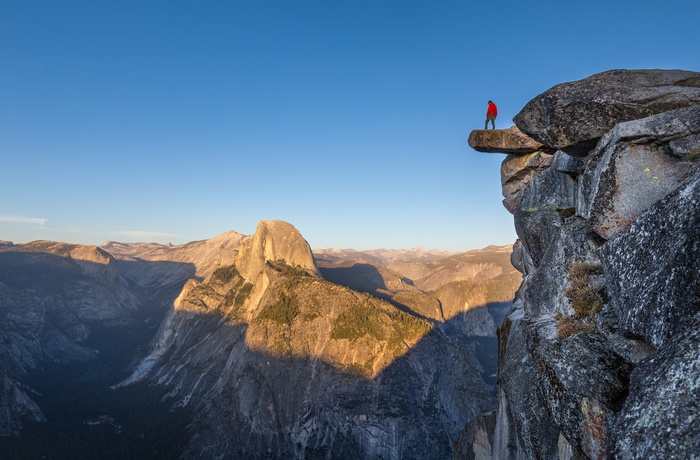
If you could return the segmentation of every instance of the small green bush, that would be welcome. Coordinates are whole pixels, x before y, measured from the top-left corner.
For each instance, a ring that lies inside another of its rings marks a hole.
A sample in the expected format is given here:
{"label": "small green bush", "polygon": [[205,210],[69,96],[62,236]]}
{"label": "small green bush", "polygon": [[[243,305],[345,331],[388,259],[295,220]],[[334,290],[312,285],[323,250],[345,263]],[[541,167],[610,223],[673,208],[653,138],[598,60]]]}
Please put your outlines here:
{"label": "small green bush", "polygon": [[233,305],[237,307],[240,307],[250,295],[253,287],[254,286],[250,283],[245,282],[239,289],[235,286],[229,290],[226,294],[222,303],[224,306],[229,307]]}
{"label": "small green bush", "polygon": [[228,265],[230,266],[225,266],[217,268],[212,274],[212,278],[223,283],[227,283],[236,277],[241,277],[235,265]]}
{"label": "small green bush", "polygon": [[300,310],[299,303],[296,295],[292,293],[281,292],[278,297],[276,302],[265,306],[256,319],[262,321],[268,320],[283,325],[290,325],[299,314]]}
{"label": "small green bush", "polygon": [[267,261],[267,265],[279,273],[287,276],[296,277],[310,277],[311,275],[303,268],[297,266],[293,266],[289,265],[284,259],[279,259],[275,261]]}

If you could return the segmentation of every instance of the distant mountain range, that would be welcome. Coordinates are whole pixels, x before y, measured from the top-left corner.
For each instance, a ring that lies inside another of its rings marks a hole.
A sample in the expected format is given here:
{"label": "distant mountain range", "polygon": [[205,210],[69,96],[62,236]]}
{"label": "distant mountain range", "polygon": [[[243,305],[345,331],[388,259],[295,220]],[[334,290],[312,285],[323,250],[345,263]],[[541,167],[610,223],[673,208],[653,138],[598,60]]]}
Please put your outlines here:
{"label": "distant mountain range", "polygon": [[[457,254],[416,249],[360,251],[331,249],[313,251],[294,227],[282,221],[261,222],[253,236],[227,232],[211,239],[178,246],[109,242],[99,247],[41,241],[22,245],[0,243],[0,452],[10,456],[131,456],[261,458],[392,458],[449,456],[451,444],[474,415],[495,408],[496,327],[508,307],[521,277],[509,263],[510,247],[493,247]],[[119,446],[106,455],[104,445]]]}

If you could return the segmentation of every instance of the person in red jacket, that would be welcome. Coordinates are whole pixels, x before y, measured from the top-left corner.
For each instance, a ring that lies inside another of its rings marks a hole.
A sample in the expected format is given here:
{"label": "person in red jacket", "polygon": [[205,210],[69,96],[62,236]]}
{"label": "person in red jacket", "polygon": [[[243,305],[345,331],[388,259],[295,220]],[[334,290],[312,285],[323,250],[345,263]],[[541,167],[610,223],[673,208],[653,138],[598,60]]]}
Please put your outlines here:
{"label": "person in red jacket", "polygon": [[486,114],[485,128],[483,129],[487,130],[488,122],[491,121],[492,125],[492,129],[495,129],[495,120],[497,117],[498,112],[497,107],[493,101],[489,100],[488,102],[488,106]]}

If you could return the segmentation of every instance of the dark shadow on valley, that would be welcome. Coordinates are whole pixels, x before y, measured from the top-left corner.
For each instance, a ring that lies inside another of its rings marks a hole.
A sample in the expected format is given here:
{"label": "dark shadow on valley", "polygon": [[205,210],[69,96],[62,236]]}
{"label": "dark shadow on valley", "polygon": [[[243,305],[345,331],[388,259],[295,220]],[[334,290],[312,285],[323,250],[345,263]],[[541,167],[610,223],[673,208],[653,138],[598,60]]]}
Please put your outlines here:
{"label": "dark shadow on valley", "polygon": [[[368,293],[374,296],[387,301],[400,310],[407,313],[428,321],[434,323],[434,319],[427,317],[405,305],[392,299],[393,295],[390,291],[377,267],[369,263],[353,261],[348,261],[345,266],[319,267],[319,271],[325,280],[344,286],[359,292]],[[414,286],[413,280],[405,277],[400,277],[401,281],[407,285]]]}
{"label": "dark shadow on valley", "polygon": [[[165,313],[186,282],[185,278],[158,288],[140,285],[138,276],[159,272],[194,273],[194,266],[172,262],[119,261],[120,270],[142,302],[127,324],[112,326],[90,321],[91,336],[79,345],[100,351],[96,359],[85,362],[43,362],[27,375],[16,374],[8,363],[9,342],[0,343],[7,372],[27,389],[46,417],[47,422],[25,422],[20,438],[0,437],[0,458],[176,458],[194,434],[187,428],[205,408],[228,422],[231,437],[242,444],[237,452],[247,459],[252,451],[262,453],[251,458],[283,458],[304,451],[305,458],[356,458],[363,450],[354,437],[363,431],[363,420],[398,420],[432,436],[400,440],[405,449],[434,453],[436,458],[448,457],[455,430],[478,414],[496,408],[497,341],[495,337],[464,337],[455,332],[469,311],[435,327],[412,347],[372,379],[341,369],[316,357],[282,357],[245,347],[245,359],[233,364],[237,381],[227,381],[227,391],[217,396],[217,404],[197,405],[195,397],[186,408],[172,409],[178,398],[171,395],[172,385],[152,385],[144,381],[114,390],[109,388],[127,377],[135,362],[146,354]],[[87,280],[68,258],[47,254],[0,252],[0,281],[13,289],[32,290],[56,299]],[[175,372],[184,390],[195,382],[202,393],[214,387],[220,375],[215,372],[203,373],[203,369],[225,369],[230,354],[245,338],[247,324],[225,324],[219,314],[201,314],[193,318],[187,313],[193,329],[177,350],[208,346],[206,341],[221,340],[220,346],[202,362]],[[331,447],[323,442],[323,433],[312,433],[308,445],[301,446],[284,426],[285,417],[297,417],[296,425],[312,424],[314,417],[337,433]],[[237,402],[243,398],[259,411],[257,424],[265,425],[265,407],[272,407],[269,433],[254,432],[249,417]],[[473,308],[490,310],[498,326],[510,303]],[[165,353],[158,364],[164,368],[182,362],[182,354]],[[307,400],[297,389],[302,388],[318,388],[317,396]],[[3,326],[9,306],[0,303],[0,321]],[[455,427],[444,422],[447,412],[457,419]],[[435,375],[430,387],[425,389],[424,375]],[[358,276],[372,275],[361,266]],[[47,324],[59,329],[60,324],[53,324],[47,312]],[[351,428],[342,428],[339,419]]]}
{"label": "dark shadow on valley", "polygon": [[345,286],[357,291],[370,293],[381,298],[381,290],[387,290],[387,287],[382,276],[374,265],[368,263],[356,262],[348,262],[342,266],[324,267],[318,267],[323,278],[331,282]]}
{"label": "dark shadow on valley", "polygon": [[[416,432],[407,432],[401,442],[407,452],[430,452],[429,458],[448,458],[457,431],[477,415],[496,409],[496,374],[498,350],[496,337],[461,337],[453,333],[468,311],[435,328],[373,378],[339,368],[319,357],[284,357],[245,347],[245,356],[238,356],[234,362],[241,363],[239,368],[222,373],[204,369],[226,369],[231,355],[241,349],[248,328],[246,324],[225,325],[218,315],[199,315],[196,320],[188,319],[200,333],[189,333],[177,348],[188,351],[162,355],[163,374],[173,375],[180,384],[180,394],[198,393],[210,395],[194,412],[205,411],[210,420],[226,420],[226,439],[220,442],[230,445],[241,444],[229,452],[227,458],[294,458],[301,455],[305,458],[363,458],[362,445],[355,439],[373,426],[390,426],[398,420],[403,428],[414,427]],[[304,446],[296,441],[286,426],[316,426],[310,436],[313,441]],[[221,452],[203,450],[210,446],[195,444],[186,456],[214,457]],[[224,393],[211,392],[221,377],[227,382],[228,387]],[[199,346],[217,352],[204,354],[206,358],[193,362],[200,353],[191,351]],[[509,302],[475,309],[508,309]],[[329,430],[334,433],[333,443],[323,443],[323,437]],[[206,432],[222,431],[205,423],[199,426]],[[191,367],[186,371],[176,369],[186,360]],[[264,432],[253,430],[253,417],[256,427],[265,426]],[[452,425],[444,420],[451,417],[455,419]],[[240,407],[248,407],[247,413]]]}
{"label": "dark shadow on valley", "polygon": [[[115,391],[108,388],[128,376],[135,361],[146,352],[169,306],[195,271],[194,264],[174,262],[117,261],[118,271],[115,278],[114,267],[43,252],[22,251],[15,248],[0,252],[0,327],[3,339],[0,344],[0,387],[11,380],[16,381],[27,395],[38,404],[47,421],[41,422],[24,420],[20,438],[0,436],[0,458],[26,459],[43,458],[57,459],[92,458],[174,458],[186,439],[185,428],[192,416],[185,410],[174,411],[160,401],[165,389],[143,384]],[[81,319],[78,310],[90,304],[100,305],[106,302],[123,316],[106,320]],[[37,367],[24,372],[16,361],[16,345],[39,340],[35,352],[29,352]],[[139,278],[150,273],[172,273],[177,278],[162,286],[140,285]],[[123,288],[134,294],[135,310],[121,309],[117,306]],[[87,328],[90,334],[77,333]],[[0,403],[8,401],[0,394]]]}

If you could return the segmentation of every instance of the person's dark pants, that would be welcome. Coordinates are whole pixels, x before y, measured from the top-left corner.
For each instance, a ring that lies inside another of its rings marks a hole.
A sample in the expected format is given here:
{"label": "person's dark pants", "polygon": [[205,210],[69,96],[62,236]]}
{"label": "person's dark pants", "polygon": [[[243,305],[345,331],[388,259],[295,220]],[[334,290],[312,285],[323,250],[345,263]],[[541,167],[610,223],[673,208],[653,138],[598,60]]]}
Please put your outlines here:
{"label": "person's dark pants", "polygon": [[492,129],[495,129],[495,123],[496,115],[491,114],[487,114],[487,117],[485,123],[485,128],[484,128],[486,131],[488,124],[488,122],[491,121],[492,125]]}

